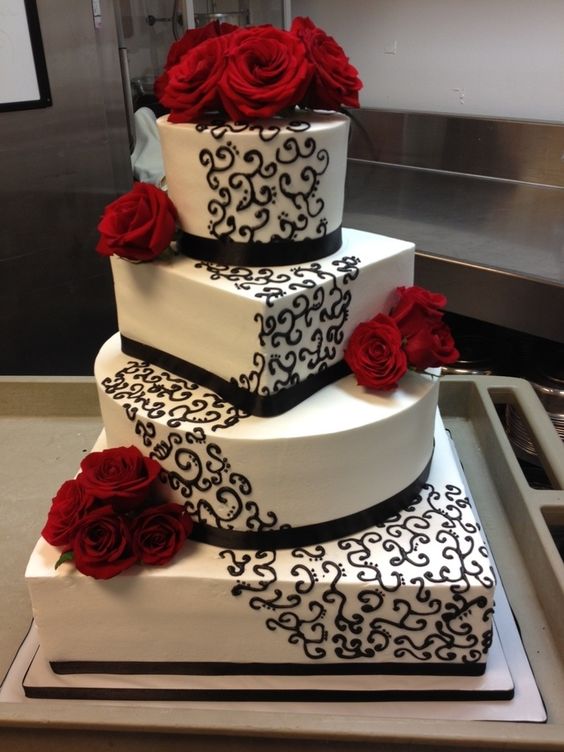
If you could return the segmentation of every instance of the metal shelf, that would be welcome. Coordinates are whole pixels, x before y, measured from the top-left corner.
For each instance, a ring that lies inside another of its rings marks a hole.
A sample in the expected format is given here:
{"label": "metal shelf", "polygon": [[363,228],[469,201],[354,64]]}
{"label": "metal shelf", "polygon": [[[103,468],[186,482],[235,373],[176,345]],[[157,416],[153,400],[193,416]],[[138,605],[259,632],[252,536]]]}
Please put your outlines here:
{"label": "metal shelf", "polygon": [[344,222],[346,226],[413,241],[417,249],[415,272],[417,284],[446,293],[452,312],[544,338],[564,342],[564,267],[561,260],[564,243],[564,171],[561,156],[563,125],[370,110],[351,112],[352,123]]}

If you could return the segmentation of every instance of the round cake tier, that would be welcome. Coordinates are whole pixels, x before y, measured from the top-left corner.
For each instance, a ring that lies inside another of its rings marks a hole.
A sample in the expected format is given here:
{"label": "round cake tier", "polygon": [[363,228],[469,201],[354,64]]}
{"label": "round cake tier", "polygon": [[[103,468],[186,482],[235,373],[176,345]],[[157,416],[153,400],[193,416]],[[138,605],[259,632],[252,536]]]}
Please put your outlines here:
{"label": "round cake tier", "polygon": [[254,123],[212,121],[201,123],[170,123],[165,115],[158,120],[168,193],[178,212],[180,225],[185,234],[179,241],[185,254],[198,258],[256,265],[289,264],[323,257],[339,249],[343,207],[349,122],[346,116],[335,113],[300,112],[289,118],[274,118]]}
{"label": "round cake tier", "polygon": [[272,418],[249,416],[208,390],[146,362],[132,359],[121,352],[119,334],[103,345],[96,362],[95,373],[108,445],[136,445],[145,454],[159,460],[164,470],[159,493],[165,498],[187,504],[203,541],[240,548],[286,547],[341,537],[348,530],[361,529],[409,502],[423,482],[432,455],[434,424],[438,393],[437,379],[409,371],[392,393],[372,392],[358,386],[352,374],[330,385],[286,413]]}

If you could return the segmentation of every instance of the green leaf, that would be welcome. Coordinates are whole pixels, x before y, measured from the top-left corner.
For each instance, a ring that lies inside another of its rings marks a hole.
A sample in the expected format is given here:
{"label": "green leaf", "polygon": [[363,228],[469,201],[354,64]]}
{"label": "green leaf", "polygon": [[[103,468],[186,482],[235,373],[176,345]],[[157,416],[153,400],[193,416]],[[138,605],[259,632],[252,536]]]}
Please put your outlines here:
{"label": "green leaf", "polygon": [[67,551],[62,554],[61,555],[58,560],[55,564],[54,569],[55,567],[55,571],[61,565],[66,562],[74,560],[73,559],[73,554],[72,549],[71,551]]}

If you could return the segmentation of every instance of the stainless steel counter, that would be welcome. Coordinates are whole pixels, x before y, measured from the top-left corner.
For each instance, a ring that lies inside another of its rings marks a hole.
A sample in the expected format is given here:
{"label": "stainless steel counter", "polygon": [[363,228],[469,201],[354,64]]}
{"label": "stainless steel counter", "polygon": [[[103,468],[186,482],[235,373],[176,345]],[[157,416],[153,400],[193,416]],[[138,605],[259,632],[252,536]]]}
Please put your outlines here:
{"label": "stainless steel counter", "polygon": [[[417,244],[416,283],[445,292],[452,312],[564,343],[564,192],[560,173],[544,165],[533,171],[529,165],[523,165],[519,174],[518,160],[551,153],[550,166],[560,152],[564,127],[518,123],[521,150],[513,148],[512,169],[491,157],[490,172],[499,175],[524,175],[527,180],[484,175],[484,152],[493,153],[493,140],[512,142],[517,123],[495,123],[496,129],[484,130],[484,121],[475,121],[473,130],[466,120],[466,133],[457,134],[459,148],[467,153],[466,161],[453,155],[452,136],[429,148],[429,134],[453,132],[438,116],[419,116],[413,124],[414,117],[388,113],[362,112],[363,136],[382,140],[382,148],[371,152],[360,139],[354,127],[348,171],[344,225],[410,240]],[[390,133],[400,134],[396,150],[389,149]],[[475,163],[478,174],[463,174],[453,169],[470,171]]]}

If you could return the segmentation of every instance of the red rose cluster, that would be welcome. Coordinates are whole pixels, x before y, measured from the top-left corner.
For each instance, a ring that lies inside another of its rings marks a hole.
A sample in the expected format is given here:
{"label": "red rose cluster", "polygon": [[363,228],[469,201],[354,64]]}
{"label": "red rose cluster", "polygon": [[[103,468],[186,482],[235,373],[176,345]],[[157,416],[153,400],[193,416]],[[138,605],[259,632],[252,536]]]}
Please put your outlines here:
{"label": "red rose cluster", "polygon": [[139,182],[131,190],[108,205],[97,228],[100,234],[96,250],[101,254],[106,256],[117,255],[130,260],[139,261],[149,261],[157,257],[170,245],[176,230],[177,215],[175,207],[164,191],[151,184]]}
{"label": "red rose cluster", "polygon": [[72,560],[80,572],[98,579],[108,579],[137,563],[152,565],[165,565],[181,548],[192,529],[192,521],[184,507],[173,503],[155,503],[151,496],[151,488],[161,468],[157,461],[143,456],[137,448],[132,446],[114,448],[92,453],[81,462],[81,471],[75,479],[65,481],[54,497],[42,535],[47,543],[65,549],[56,565]]}
{"label": "red rose cluster", "polygon": [[379,314],[369,321],[360,323],[353,332],[345,350],[344,359],[356,376],[358,384],[372,389],[389,391],[396,387],[401,377],[410,369],[421,371],[455,362],[459,358],[450,330],[443,320],[443,311],[447,299],[441,294],[430,292],[420,287],[414,286],[409,288],[401,287],[396,290],[398,299],[388,315]]}
{"label": "red rose cluster", "polygon": [[357,72],[338,43],[307,18],[295,18],[289,32],[268,25],[242,28],[215,21],[200,29],[190,30],[170,48],[163,73],[155,83],[155,91],[162,105],[170,110],[169,121],[174,122],[195,122],[207,112],[224,111],[235,121],[271,117],[288,108],[299,106],[321,109],[336,109],[342,106],[359,107],[358,91],[363,87]]}

